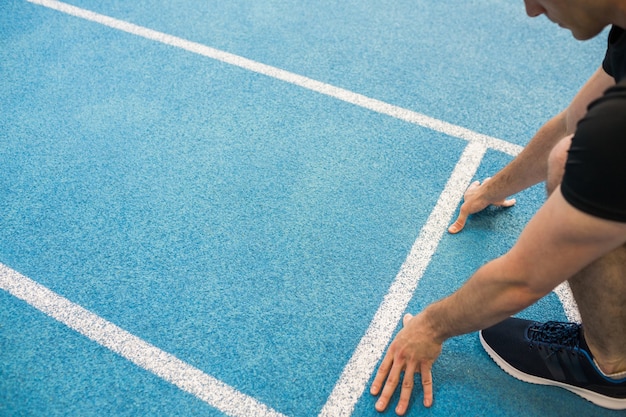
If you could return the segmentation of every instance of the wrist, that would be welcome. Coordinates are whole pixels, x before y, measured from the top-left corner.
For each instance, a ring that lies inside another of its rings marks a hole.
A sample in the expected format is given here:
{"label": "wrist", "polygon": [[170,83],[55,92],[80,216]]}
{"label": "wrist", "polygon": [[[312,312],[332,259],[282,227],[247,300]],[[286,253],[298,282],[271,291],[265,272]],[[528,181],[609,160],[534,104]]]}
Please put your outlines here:
{"label": "wrist", "polygon": [[498,190],[498,186],[500,182],[498,174],[492,178],[488,178],[483,181],[482,187],[479,188],[477,197],[481,203],[487,206],[499,201],[503,200],[509,195],[502,195],[502,189]]}
{"label": "wrist", "polygon": [[437,312],[436,310],[437,304],[432,304],[414,318],[420,321],[419,322],[420,327],[427,336],[432,340],[440,344],[442,344],[449,338],[453,336],[449,331],[445,322]]}

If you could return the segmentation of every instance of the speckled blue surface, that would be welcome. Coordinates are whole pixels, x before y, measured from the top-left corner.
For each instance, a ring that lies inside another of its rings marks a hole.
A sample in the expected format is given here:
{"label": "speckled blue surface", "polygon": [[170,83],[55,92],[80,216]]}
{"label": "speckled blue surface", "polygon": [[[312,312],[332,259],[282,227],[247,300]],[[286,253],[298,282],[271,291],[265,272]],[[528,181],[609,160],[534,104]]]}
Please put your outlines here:
{"label": "speckled blue surface", "polygon": [[[466,143],[456,139],[266,77],[18,0],[4,0],[0,5],[0,262],[289,417],[318,415],[433,208]],[[521,2],[493,1],[299,2],[292,1],[152,2],[83,1],[72,4],[256,60],[522,145],[542,121],[562,108],[600,61],[604,40],[579,44],[544,21],[526,19]],[[49,318],[11,295],[0,291],[0,415],[222,415],[218,411]],[[474,334],[450,341],[436,369],[436,406],[429,411],[416,404],[409,415],[604,415],[602,411],[562,391],[528,386],[506,376],[484,355]],[[464,234],[444,237],[408,308],[413,312],[458,287],[475,268],[506,250],[544,197],[539,186],[518,196],[518,206],[508,210],[491,209],[473,218]],[[551,296],[523,314],[564,318],[556,297]],[[511,157],[488,151],[476,177],[490,176]],[[366,392],[356,406],[355,416],[375,415],[372,398]]]}

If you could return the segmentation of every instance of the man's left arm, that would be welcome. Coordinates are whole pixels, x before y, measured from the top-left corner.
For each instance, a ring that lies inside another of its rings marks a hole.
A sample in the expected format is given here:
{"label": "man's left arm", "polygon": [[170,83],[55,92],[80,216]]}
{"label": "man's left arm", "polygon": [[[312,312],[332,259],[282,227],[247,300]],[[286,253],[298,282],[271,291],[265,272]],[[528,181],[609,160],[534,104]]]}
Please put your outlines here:
{"label": "man's left arm", "polygon": [[424,404],[428,406],[433,403],[430,370],[445,339],[486,328],[526,308],[547,294],[559,284],[565,281],[590,263],[626,242],[626,223],[605,220],[582,212],[568,203],[557,188],[524,229],[518,241],[508,253],[482,267],[454,294],[428,307],[408,322],[391,344],[379,369],[371,388],[372,394],[382,393],[376,407],[380,412],[386,407],[404,372],[400,398],[396,411],[401,415],[406,411],[413,386],[414,373],[421,373],[424,387]]}

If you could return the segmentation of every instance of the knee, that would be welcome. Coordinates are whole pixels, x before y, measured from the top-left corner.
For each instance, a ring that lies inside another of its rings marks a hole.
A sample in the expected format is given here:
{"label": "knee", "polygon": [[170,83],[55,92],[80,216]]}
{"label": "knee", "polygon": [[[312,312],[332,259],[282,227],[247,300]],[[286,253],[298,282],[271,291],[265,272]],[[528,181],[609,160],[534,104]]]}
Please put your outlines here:
{"label": "knee", "polygon": [[548,170],[546,184],[547,192],[549,196],[556,188],[561,183],[565,169],[565,165],[567,160],[568,151],[571,145],[572,136],[567,136],[556,144],[548,156]]}

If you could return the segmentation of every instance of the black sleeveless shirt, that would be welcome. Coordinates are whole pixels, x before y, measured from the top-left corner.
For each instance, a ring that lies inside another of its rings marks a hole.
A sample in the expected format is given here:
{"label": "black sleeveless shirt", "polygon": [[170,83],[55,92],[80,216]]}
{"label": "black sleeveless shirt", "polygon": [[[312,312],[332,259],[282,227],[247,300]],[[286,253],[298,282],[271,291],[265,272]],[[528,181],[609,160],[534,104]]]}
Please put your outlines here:
{"label": "black sleeveless shirt", "polygon": [[609,34],[606,54],[602,64],[602,68],[618,82],[624,79],[626,75],[626,31],[623,29],[616,26],[613,26]]}
{"label": "black sleeveless shirt", "polygon": [[587,114],[579,123],[569,151],[565,172],[561,186],[562,195],[570,204],[582,211],[597,217],[626,223],[626,31],[615,26],[610,31],[607,51],[602,65],[604,70],[616,80],[617,85],[608,89],[603,96],[590,104]]}

